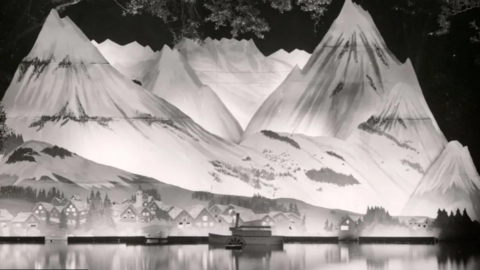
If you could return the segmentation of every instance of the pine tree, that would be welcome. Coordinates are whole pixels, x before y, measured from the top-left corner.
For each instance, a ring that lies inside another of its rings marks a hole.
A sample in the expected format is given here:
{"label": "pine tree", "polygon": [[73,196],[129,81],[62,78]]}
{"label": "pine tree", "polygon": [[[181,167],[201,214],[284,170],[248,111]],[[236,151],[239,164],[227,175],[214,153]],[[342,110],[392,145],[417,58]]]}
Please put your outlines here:
{"label": "pine tree", "polygon": [[306,215],[305,213],[302,219],[301,227],[305,230],[306,230]]}
{"label": "pine tree", "polygon": [[325,231],[329,231],[329,223],[328,218],[325,223],[324,228]]}
{"label": "pine tree", "polygon": [[472,224],[472,220],[471,219],[468,215],[466,209],[464,209],[463,211],[462,220],[463,218],[463,223],[467,225],[471,225]]}
{"label": "pine tree", "polygon": [[68,225],[67,222],[67,216],[65,211],[61,211],[59,221],[59,228],[62,229],[67,229]]}
{"label": "pine tree", "polygon": [[93,202],[95,197],[94,190],[92,189],[90,194],[88,198],[88,199],[91,203],[92,200]]}

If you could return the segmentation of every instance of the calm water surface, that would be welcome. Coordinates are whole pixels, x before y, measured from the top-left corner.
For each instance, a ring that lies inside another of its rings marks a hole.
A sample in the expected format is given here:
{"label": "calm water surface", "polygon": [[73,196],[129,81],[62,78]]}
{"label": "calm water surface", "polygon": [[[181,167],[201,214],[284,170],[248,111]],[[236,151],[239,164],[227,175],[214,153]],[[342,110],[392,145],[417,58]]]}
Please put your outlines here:
{"label": "calm water surface", "polygon": [[153,270],[157,269],[166,270],[205,270],[209,269],[228,270],[254,270],[258,269],[275,270],[303,270],[322,269],[361,270],[365,269],[374,270],[400,269],[404,270],[476,270],[480,269],[480,251],[471,248],[459,247],[452,245],[377,245],[339,244],[287,244],[282,248],[273,249],[269,248],[248,248],[242,251],[233,251],[202,245],[140,246],[110,245],[66,245],[66,243],[50,243],[45,245],[0,245],[0,269],[61,269],[118,270]]}

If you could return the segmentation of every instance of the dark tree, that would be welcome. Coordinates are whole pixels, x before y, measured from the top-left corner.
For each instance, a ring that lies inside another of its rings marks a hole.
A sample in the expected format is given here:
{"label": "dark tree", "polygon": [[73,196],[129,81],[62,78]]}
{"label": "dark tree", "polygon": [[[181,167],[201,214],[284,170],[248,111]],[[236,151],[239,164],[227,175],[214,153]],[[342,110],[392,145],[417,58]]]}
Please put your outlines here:
{"label": "dark tree", "polygon": [[50,214],[47,210],[46,213],[46,220],[45,220],[47,225],[50,225],[51,224],[50,215]]}

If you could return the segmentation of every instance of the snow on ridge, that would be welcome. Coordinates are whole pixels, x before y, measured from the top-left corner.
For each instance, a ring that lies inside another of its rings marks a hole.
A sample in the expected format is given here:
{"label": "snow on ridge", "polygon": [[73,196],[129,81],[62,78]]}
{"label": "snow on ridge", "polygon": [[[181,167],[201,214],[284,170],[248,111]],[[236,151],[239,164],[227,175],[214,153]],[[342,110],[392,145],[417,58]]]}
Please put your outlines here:
{"label": "snow on ridge", "polygon": [[32,49],[29,54],[25,57],[24,62],[32,61],[35,62],[35,59],[40,62],[44,61],[50,63],[54,62],[61,63],[73,63],[94,64],[104,64],[108,62],[99,51],[94,47],[86,45],[86,44],[91,42],[76,25],[67,17],[61,19],[57,11],[52,9]]}

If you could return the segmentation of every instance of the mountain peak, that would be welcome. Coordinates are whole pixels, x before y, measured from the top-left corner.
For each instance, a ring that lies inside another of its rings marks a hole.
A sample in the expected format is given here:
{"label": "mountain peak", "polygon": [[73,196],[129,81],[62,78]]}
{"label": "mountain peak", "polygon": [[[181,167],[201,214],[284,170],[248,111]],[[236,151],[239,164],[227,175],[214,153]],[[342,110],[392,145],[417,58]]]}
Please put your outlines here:
{"label": "mountain peak", "polygon": [[70,18],[66,17],[63,19],[60,18],[56,10],[52,10],[47,18],[37,39],[33,48],[27,56],[25,60],[30,61],[34,59],[50,62],[60,62],[77,63],[81,62],[85,64],[98,63],[108,63],[102,55]]}

